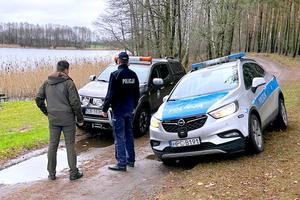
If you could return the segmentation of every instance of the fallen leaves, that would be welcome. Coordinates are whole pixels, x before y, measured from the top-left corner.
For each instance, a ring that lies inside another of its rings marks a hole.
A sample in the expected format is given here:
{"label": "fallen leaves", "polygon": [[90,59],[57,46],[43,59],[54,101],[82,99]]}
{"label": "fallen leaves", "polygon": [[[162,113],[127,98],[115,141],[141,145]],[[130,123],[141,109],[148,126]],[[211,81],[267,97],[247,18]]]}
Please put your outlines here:
{"label": "fallen leaves", "polygon": [[215,186],[216,184],[212,182],[210,183],[206,185],[205,184],[205,188],[209,188]]}
{"label": "fallen leaves", "polygon": [[204,185],[204,183],[200,182],[198,182],[197,185],[200,186]]}

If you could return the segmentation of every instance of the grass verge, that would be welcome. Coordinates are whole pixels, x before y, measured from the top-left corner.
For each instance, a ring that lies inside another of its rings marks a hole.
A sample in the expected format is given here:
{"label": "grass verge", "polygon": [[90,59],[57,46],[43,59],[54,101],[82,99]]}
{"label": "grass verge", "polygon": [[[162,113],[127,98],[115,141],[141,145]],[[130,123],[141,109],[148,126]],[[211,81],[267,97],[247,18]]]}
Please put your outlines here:
{"label": "grass verge", "polygon": [[17,156],[31,149],[40,147],[46,144],[48,140],[49,136],[48,131],[48,121],[46,117],[40,112],[33,101],[20,101],[18,102],[10,102],[0,103],[0,162]]}

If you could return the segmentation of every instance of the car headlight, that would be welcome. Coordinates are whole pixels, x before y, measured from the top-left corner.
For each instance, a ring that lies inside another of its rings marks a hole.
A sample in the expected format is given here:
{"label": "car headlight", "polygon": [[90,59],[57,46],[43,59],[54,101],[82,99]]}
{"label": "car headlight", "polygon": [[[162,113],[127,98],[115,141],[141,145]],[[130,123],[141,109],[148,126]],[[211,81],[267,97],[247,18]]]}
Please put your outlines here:
{"label": "car headlight", "polygon": [[236,102],[234,102],[219,108],[209,113],[210,115],[216,119],[222,118],[230,115],[234,113],[238,110],[238,103]]}
{"label": "car headlight", "polygon": [[97,107],[101,107],[103,104],[103,100],[101,99],[94,98],[93,100],[93,104],[97,106]]}
{"label": "car headlight", "polygon": [[161,123],[162,122],[154,117],[152,117],[151,120],[150,125],[155,128],[159,128],[159,126]]}
{"label": "car headlight", "polygon": [[90,102],[90,98],[86,97],[82,97],[81,102],[83,106],[87,106],[89,103]]}

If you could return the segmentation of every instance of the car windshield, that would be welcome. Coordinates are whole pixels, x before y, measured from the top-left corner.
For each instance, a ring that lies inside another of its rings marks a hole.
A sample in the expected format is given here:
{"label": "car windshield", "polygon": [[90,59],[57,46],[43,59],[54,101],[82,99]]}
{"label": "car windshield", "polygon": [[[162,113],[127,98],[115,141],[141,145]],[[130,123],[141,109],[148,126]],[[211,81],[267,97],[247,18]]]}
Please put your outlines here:
{"label": "car windshield", "polygon": [[185,98],[203,95],[217,92],[224,91],[236,88],[238,85],[238,71],[236,66],[222,67],[207,69],[200,70],[192,73],[183,78],[174,90],[171,95],[170,100],[182,99]]}
{"label": "car windshield", "polygon": [[[149,73],[150,69],[150,67],[146,65],[136,65],[130,64],[129,67],[129,69],[133,70],[137,75],[140,83],[146,83],[148,80]],[[117,70],[118,66],[114,64],[111,64],[103,71],[101,73],[98,77],[97,81],[109,82],[110,74],[115,71]]]}

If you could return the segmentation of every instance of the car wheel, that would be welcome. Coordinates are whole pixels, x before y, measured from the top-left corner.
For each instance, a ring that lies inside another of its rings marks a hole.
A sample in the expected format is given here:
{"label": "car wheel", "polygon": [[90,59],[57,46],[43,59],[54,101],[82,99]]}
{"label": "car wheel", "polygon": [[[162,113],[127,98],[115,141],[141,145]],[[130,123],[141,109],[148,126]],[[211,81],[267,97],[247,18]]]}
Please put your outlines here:
{"label": "car wheel", "polygon": [[134,131],[134,135],[135,137],[139,137],[145,135],[147,132],[149,128],[150,122],[150,114],[149,110],[144,107],[140,108],[142,109],[139,109],[135,116],[135,120],[133,125]]}
{"label": "car wheel", "polygon": [[263,151],[264,149],[263,131],[262,130],[260,121],[256,115],[255,114],[251,114],[250,116],[249,123],[249,142],[248,147],[250,152],[255,153],[259,153]]}
{"label": "car wheel", "polygon": [[286,130],[288,126],[288,118],[286,109],[283,99],[280,98],[279,101],[279,110],[278,115],[276,119],[274,124],[276,128],[278,128],[280,130]]}

